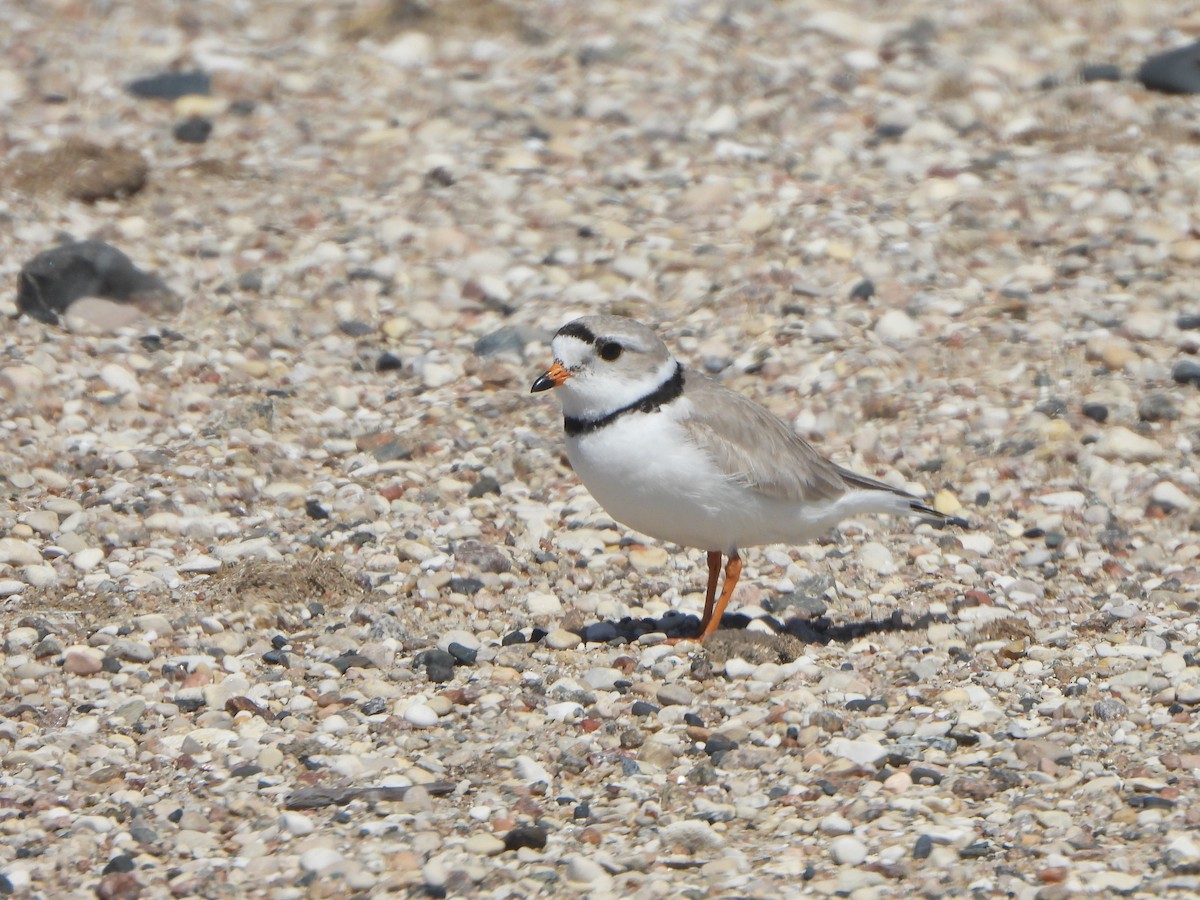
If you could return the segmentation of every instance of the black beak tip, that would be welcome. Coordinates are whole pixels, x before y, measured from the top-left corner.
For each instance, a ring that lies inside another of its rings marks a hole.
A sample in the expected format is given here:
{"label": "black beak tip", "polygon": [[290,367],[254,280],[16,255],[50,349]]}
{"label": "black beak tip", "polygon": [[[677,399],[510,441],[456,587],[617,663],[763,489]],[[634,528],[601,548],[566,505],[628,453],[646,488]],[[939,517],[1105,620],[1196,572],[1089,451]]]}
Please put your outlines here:
{"label": "black beak tip", "polygon": [[531,387],[531,393],[536,393],[545,391],[554,387],[555,383],[545,372],[535,380]]}

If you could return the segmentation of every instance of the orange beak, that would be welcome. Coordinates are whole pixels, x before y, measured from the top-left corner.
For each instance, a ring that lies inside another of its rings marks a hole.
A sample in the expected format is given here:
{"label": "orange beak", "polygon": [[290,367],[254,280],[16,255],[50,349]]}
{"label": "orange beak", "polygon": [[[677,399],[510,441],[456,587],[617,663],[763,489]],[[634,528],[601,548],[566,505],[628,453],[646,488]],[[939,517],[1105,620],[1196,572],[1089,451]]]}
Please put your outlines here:
{"label": "orange beak", "polygon": [[556,360],[548,370],[536,379],[531,388],[531,393],[541,392],[561,385],[571,376],[562,363]]}

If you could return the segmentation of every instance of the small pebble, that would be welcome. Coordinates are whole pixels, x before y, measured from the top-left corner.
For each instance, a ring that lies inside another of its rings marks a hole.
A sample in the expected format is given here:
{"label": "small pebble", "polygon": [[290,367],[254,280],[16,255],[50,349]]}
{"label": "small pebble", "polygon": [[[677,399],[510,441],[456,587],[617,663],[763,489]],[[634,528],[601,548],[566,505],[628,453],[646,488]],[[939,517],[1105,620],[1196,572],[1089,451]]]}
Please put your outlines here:
{"label": "small pebble", "polygon": [[580,644],[581,640],[580,636],[572,632],[561,629],[556,629],[549,632],[544,639],[544,643],[549,647],[553,649],[562,650],[572,649]]}

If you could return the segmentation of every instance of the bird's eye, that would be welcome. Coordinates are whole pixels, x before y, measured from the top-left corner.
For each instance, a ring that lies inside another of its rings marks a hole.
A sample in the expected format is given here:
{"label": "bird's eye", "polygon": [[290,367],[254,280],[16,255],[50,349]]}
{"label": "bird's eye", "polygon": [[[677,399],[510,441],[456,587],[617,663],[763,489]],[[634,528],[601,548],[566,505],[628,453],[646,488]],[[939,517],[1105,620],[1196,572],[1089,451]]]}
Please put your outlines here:
{"label": "bird's eye", "polygon": [[614,361],[620,357],[623,351],[623,347],[616,341],[608,341],[601,344],[599,350],[599,354],[602,359],[606,361]]}

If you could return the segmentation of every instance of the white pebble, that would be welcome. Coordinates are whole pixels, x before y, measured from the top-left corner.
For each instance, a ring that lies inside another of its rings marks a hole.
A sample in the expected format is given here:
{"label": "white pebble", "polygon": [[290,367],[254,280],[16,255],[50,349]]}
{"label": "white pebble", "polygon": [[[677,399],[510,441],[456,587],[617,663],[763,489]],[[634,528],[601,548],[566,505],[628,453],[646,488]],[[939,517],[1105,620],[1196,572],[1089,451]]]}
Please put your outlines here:
{"label": "white pebble", "polygon": [[828,752],[834,756],[853,762],[864,767],[872,767],[887,757],[888,751],[876,742],[836,737],[830,740],[827,748]]}
{"label": "white pebble", "polygon": [[840,865],[849,865],[854,866],[861,865],[867,857],[867,847],[856,838],[850,835],[843,835],[832,840],[829,845],[829,853],[834,862]]}
{"label": "white pebble", "polygon": [[891,574],[897,571],[898,567],[891,552],[881,544],[874,542],[866,542],[859,548],[858,559],[864,567],[884,575]]}
{"label": "white pebble", "polygon": [[1138,434],[1123,426],[1116,426],[1106,431],[1093,446],[1093,452],[1101,457],[1140,462],[1153,462],[1165,456],[1164,448],[1156,441]]}
{"label": "white pebble", "polygon": [[71,563],[75,568],[81,572],[89,572],[96,568],[104,558],[104,551],[100,548],[87,548],[73,555],[71,559]]}
{"label": "white pebble", "polygon": [[289,811],[283,813],[280,817],[280,825],[283,830],[296,837],[306,836],[315,830],[315,826],[311,818],[298,812]]}
{"label": "white pebble", "polygon": [[583,711],[582,705],[576,702],[570,701],[566,701],[558,703],[552,704],[545,707],[544,711],[547,717],[558,722],[574,721],[582,715]]}
{"label": "white pebble", "polygon": [[874,330],[875,334],[886,343],[907,343],[919,336],[920,332],[919,324],[903,310],[890,310],[882,315],[876,323]]}
{"label": "white pebble", "polygon": [[302,869],[309,872],[320,872],[342,862],[343,858],[341,854],[331,848],[317,847],[307,851],[300,856],[299,863]]}
{"label": "white pebble", "polygon": [[570,649],[577,646],[581,643],[581,638],[575,633],[562,629],[555,629],[547,634],[544,639],[544,643],[549,647],[555,649]]}
{"label": "white pebble", "polygon": [[1157,505],[1169,510],[1188,510],[1194,506],[1195,502],[1176,485],[1168,481],[1162,481],[1155,485],[1151,492],[1151,500]]}
{"label": "white pebble", "polygon": [[334,714],[327,717],[321,721],[320,731],[329,734],[342,734],[349,730],[350,726],[347,720],[339,714]]}
{"label": "white pebble", "polygon": [[853,830],[853,825],[844,815],[835,812],[824,817],[820,822],[818,827],[823,833],[831,835],[843,835],[850,834]]}
{"label": "white pebble", "polygon": [[438,720],[438,716],[435,710],[423,703],[413,703],[403,712],[403,718],[408,722],[416,727],[425,728],[430,727],[436,724]]}
{"label": "white pebble", "polygon": [[723,105],[714,111],[701,125],[702,130],[709,135],[723,135],[735,132],[739,126],[739,118],[736,110],[730,105]]}
{"label": "white pebble", "polygon": [[133,373],[116,363],[109,363],[100,369],[100,378],[113,390],[123,393],[137,393],[140,389],[140,385],[136,377]]}
{"label": "white pebble", "polygon": [[179,565],[178,570],[183,573],[198,573],[209,574],[217,572],[221,567],[221,561],[206,555],[197,555]]}
{"label": "white pebble", "polygon": [[15,566],[24,566],[42,563],[42,557],[37,548],[25,541],[14,538],[0,538],[0,564],[6,563]]}
{"label": "white pebble", "polygon": [[552,781],[552,775],[539,763],[527,756],[521,755],[514,758],[514,765],[518,776],[525,782],[529,784],[544,783],[549,785]]}
{"label": "white pebble", "polygon": [[535,616],[544,615],[555,615],[561,613],[563,607],[558,597],[552,594],[544,593],[532,593],[525,598],[525,606],[528,613]]}
{"label": "white pebble", "polygon": [[597,690],[610,691],[614,689],[617,681],[623,680],[625,676],[619,669],[608,667],[594,667],[584,674],[584,682],[590,689]]}

